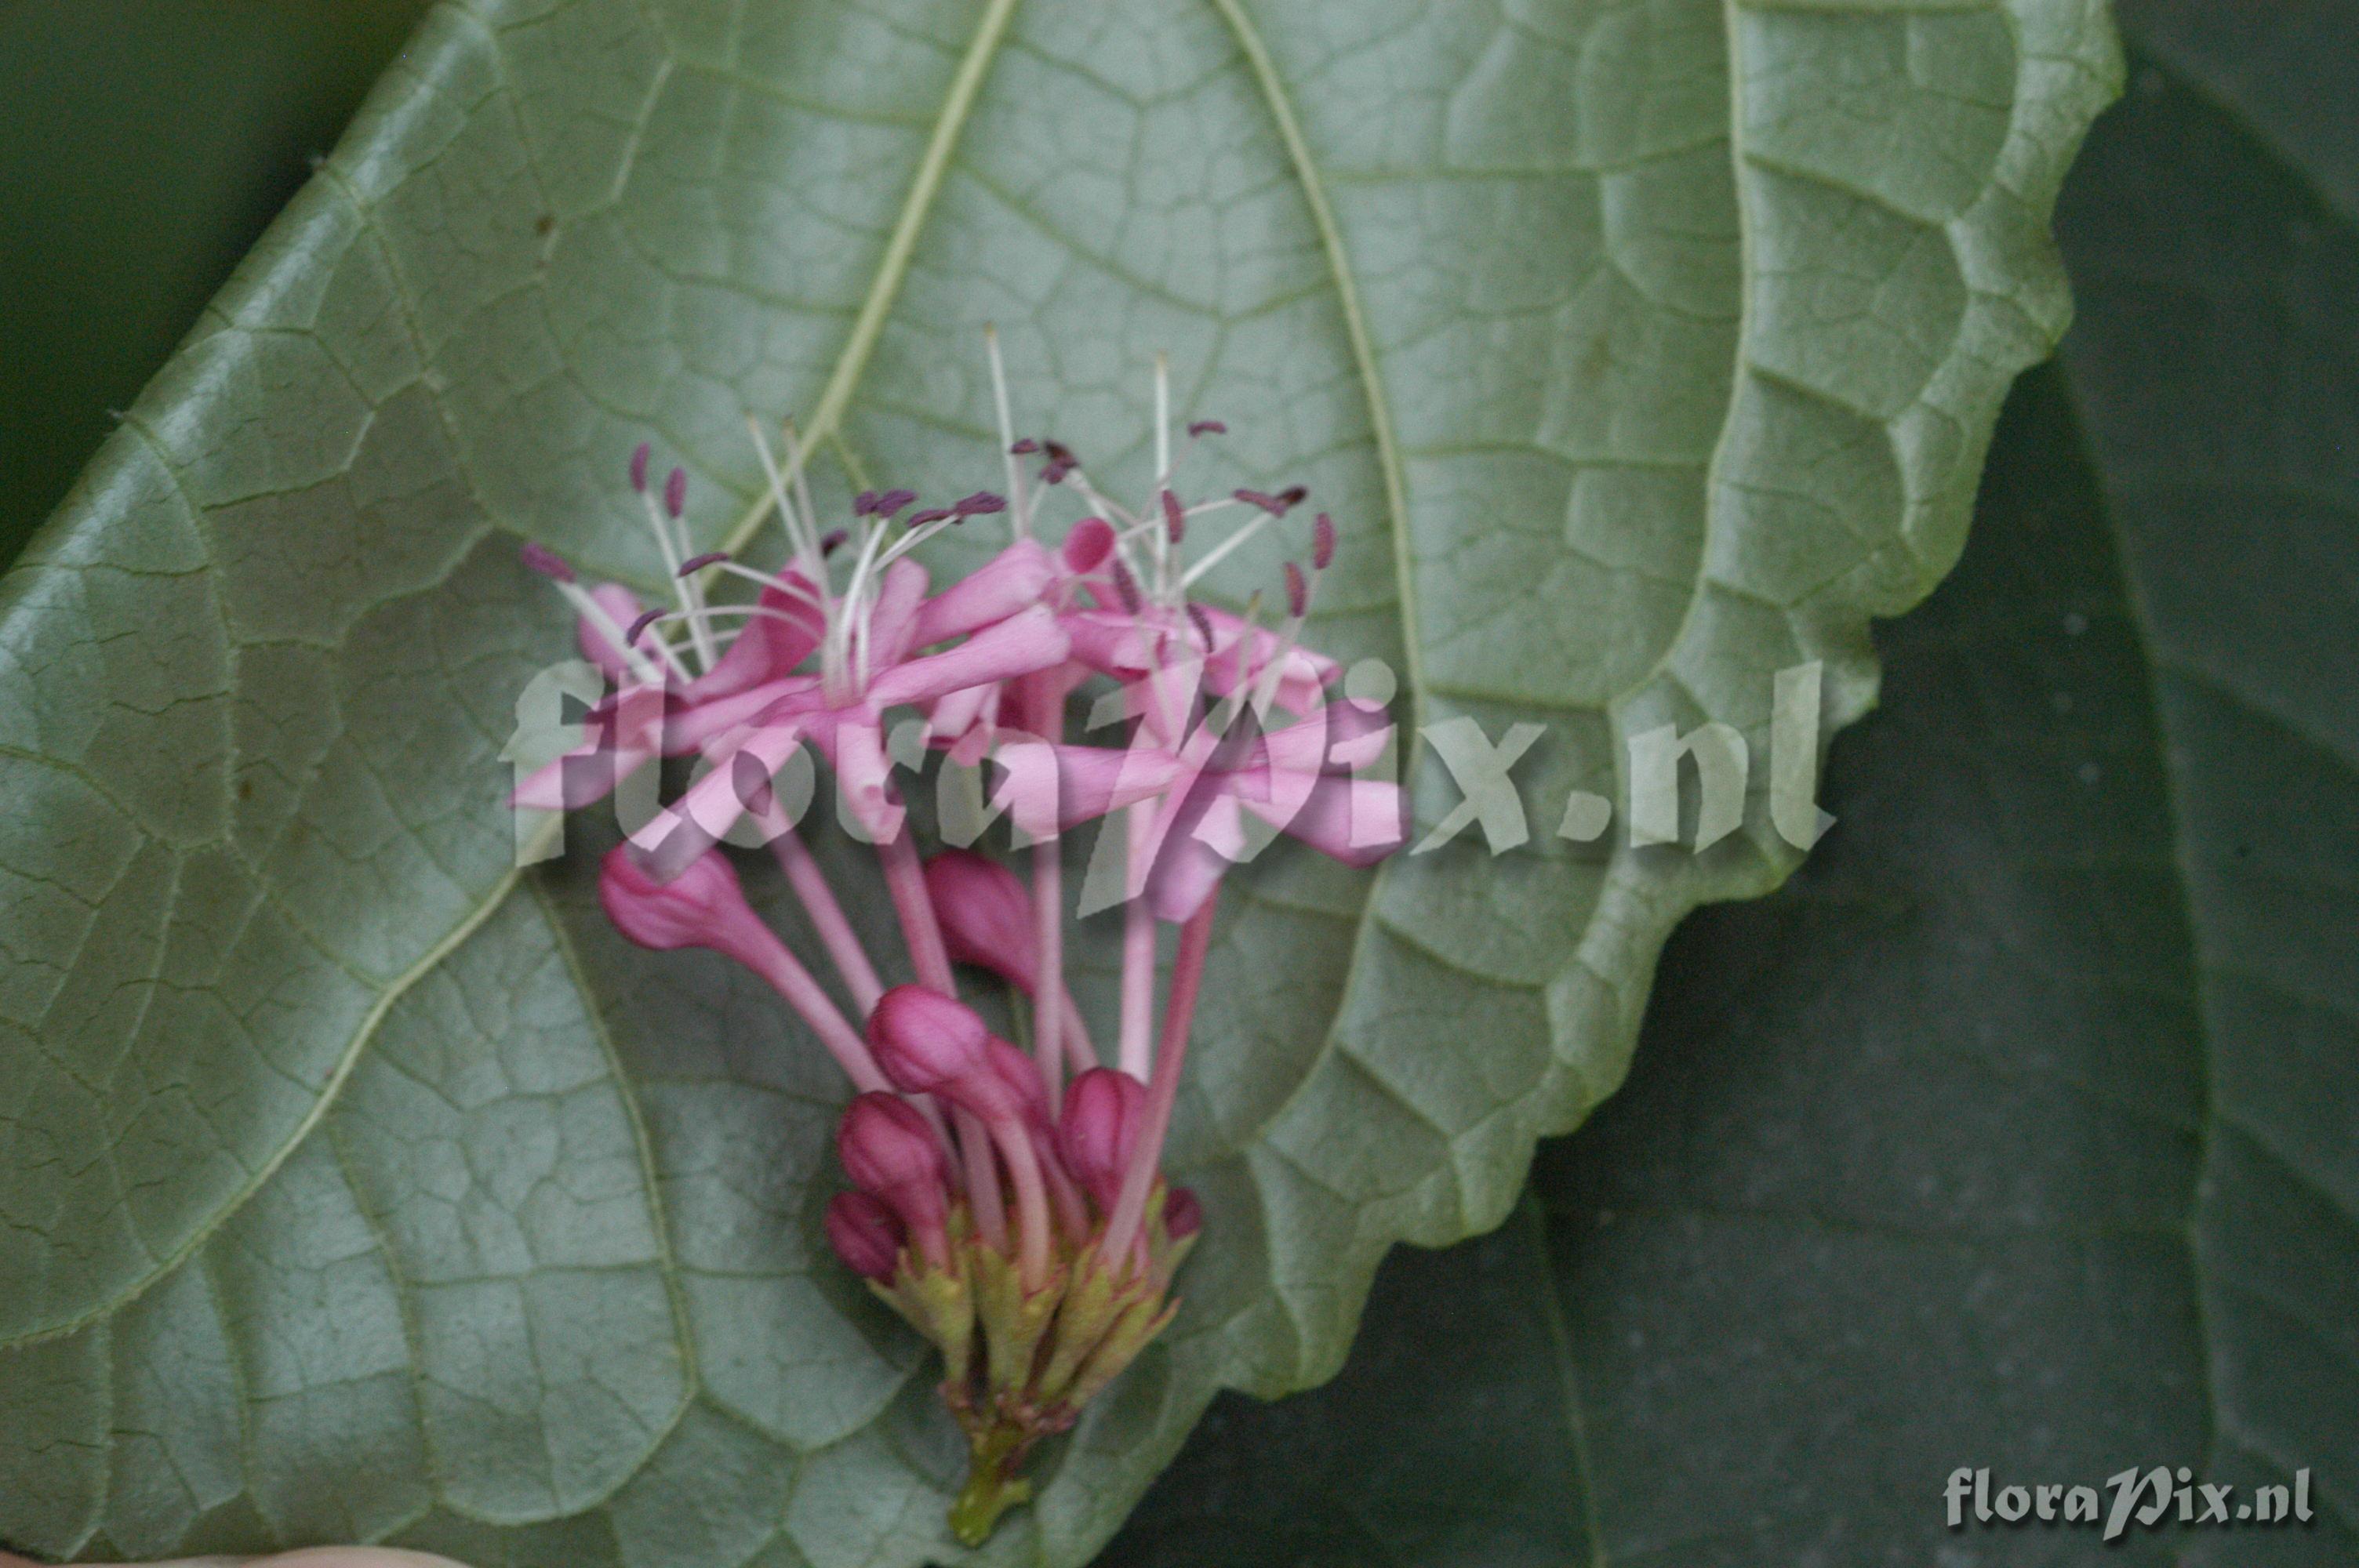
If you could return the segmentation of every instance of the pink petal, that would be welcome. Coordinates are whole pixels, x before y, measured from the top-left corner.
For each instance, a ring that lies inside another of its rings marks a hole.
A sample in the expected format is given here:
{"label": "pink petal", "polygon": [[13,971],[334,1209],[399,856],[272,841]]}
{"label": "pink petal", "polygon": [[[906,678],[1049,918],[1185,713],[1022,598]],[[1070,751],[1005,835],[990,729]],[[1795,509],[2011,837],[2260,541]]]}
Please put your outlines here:
{"label": "pink petal", "polygon": [[675,717],[667,738],[667,754],[679,754],[701,748],[737,726],[797,712],[814,712],[823,707],[820,682],[816,676],[801,676],[769,681],[732,695],[708,701]]}
{"label": "pink petal", "polygon": [[[693,705],[734,695],[757,685],[788,676],[819,644],[822,628],[821,613],[813,602],[773,587],[764,587],[757,598],[757,607],[773,613],[751,616],[714,667],[688,685],[685,695]],[[786,580],[806,593],[814,591],[808,579],[792,570],[782,574]]]}
{"label": "pink petal", "polygon": [[633,842],[650,856],[649,870],[659,878],[669,877],[718,842],[750,808],[740,785],[740,755],[759,766],[764,781],[773,778],[805,739],[806,719],[798,714],[758,726],[747,726],[707,752],[712,768],[676,802],[630,836]]}
{"label": "pink petal", "polygon": [[[935,702],[928,717],[931,741],[955,749],[962,741],[987,724],[986,714],[996,710],[1001,686],[995,683],[967,687],[945,695]],[[973,757],[965,759],[971,766]]]}
{"label": "pink petal", "polygon": [[884,748],[881,729],[874,720],[848,716],[821,732],[818,739],[832,762],[844,806],[877,842],[888,842],[898,835],[905,813],[894,796],[890,778],[893,765]]}
{"label": "pink petal", "polygon": [[1407,797],[1398,785],[1380,781],[1354,780],[1330,775],[1321,778],[1303,801],[1281,819],[1249,800],[1244,805],[1294,838],[1343,863],[1360,868],[1375,865],[1397,849],[1407,838]]}
{"label": "pink petal", "polygon": [[903,557],[887,568],[869,622],[871,669],[882,668],[904,660],[912,646],[922,645],[915,637],[924,604],[929,577],[924,568],[913,558]]}
{"label": "pink petal", "polygon": [[926,648],[952,637],[966,635],[1045,600],[1057,579],[1056,568],[1045,549],[1028,537],[1016,541],[986,563],[928,600],[919,614],[910,645]]}
{"label": "pink petal", "polygon": [[652,750],[619,747],[608,749],[593,741],[535,771],[511,794],[511,804],[521,807],[547,810],[577,810],[597,803],[618,789],[620,782],[654,759]]}
{"label": "pink petal", "polygon": [[908,659],[882,671],[870,682],[869,701],[876,708],[927,701],[963,688],[1027,675],[1064,660],[1070,647],[1069,638],[1049,609],[1037,606],[979,631],[962,644],[942,653]]}
{"label": "pink petal", "polygon": [[529,774],[512,795],[514,804],[538,809],[579,809],[605,797],[656,755],[668,704],[668,689],[659,684],[626,684],[587,721],[585,743]]}
{"label": "pink petal", "polygon": [[1002,731],[1002,742],[991,754],[1004,773],[991,798],[994,809],[1006,809],[1023,833],[1034,838],[1046,838],[1166,792],[1182,771],[1182,762],[1169,753],[1147,748],[1121,749],[1056,744],[1027,736],[1011,740]]}

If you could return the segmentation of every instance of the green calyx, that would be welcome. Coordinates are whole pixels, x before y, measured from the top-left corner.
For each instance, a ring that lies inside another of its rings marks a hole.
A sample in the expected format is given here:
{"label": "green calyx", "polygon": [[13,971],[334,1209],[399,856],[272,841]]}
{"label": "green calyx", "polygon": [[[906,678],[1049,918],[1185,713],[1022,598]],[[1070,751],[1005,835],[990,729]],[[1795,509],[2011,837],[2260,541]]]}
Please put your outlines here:
{"label": "green calyx", "polygon": [[1140,1252],[1114,1267],[1100,1259],[1096,1234],[1077,1247],[1060,1245],[1045,1279],[1027,1288],[1016,1260],[978,1238],[962,1208],[951,1216],[948,1267],[932,1266],[910,1246],[890,1281],[871,1281],[874,1291],[942,1353],[945,1370],[940,1396],[970,1441],[969,1476],[948,1517],[954,1535],[969,1547],[982,1545],[1008,1509],[1029,1500],[1033,1488],[1021,1469],[1038,1441],[1071,1427],[1084,1405],[1132,1363],[1174,1317],[1179,1303],[1169,1292],[1173,1275],[1195,1238],[1169,1238],[1158,1187]]}

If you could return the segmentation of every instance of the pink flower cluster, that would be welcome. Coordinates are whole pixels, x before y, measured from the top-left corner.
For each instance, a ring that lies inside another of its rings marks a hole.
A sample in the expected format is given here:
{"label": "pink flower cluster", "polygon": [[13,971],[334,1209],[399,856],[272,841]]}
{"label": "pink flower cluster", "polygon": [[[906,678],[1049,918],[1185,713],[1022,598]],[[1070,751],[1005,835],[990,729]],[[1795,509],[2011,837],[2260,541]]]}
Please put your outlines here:
{"label": "pink flower cluster", "polygon": [[[908,490],[863,492],[843,526],[822,530],[790,426],[782,461],[753,427],[788,549],[776,570],[688,549],[683,470],[651,486],[643,446],[630,470],[674,583],[674,602],[650,609],[616,584],[590,588],[540,546],[524,554],[578,609],[582,650],[611,681],[578,746],[522,782],[519,806],[580,809],[670,755],[699,759],[695,782],[606,856],[599,882],[603,906],[622,934],[647,948],[709,947],[742,964],[777,991],[841,1065],[855,1091],[837,1134],[845,1188],[825,1213],[833,1250],[943,1353],[942,1399],[969,1435],[973,1468],[951,1521],[973,1543],[1028,1491],[1019,1468],[1038,1440],[1060,1430],[1170,1321],[1172,1276],[1204,1221],[1194,1195],[1164,1181],[1160,1166],[1208,957],[1221,877],[1275,831],[1353,864],[1371,864],[1402,842],[1402,796],[1374,771],[1392,738],[1382,710],[1333,697],[1338,667],[1300,641],[1336,533],[1323,514],[1305,530],[1309,567],[1285,565],[1283,616],[1221,611],[1192,596],[1200,579],[1251,536],[1283,527],[1305,492],[1243,491],[1190,505],[1174,490],[1174,470],[1218,423],[1196,422],[1175,460],[1158,368],[1156,484],[1145,508],[1114,505],[1060,442],[1014,437],[994,343],[1007,487],[923,509]],[[1064,979],[1065,899],[1057,835],[1100,817],[1122,849],[1124,966],[1112,1060],[1103,1061]],[[928,744],[960,767],[991,766],[995,798],[1030,845],[1030,876],[961,848],[922,856],[908,827],[886,737],[895,710],[914,711]],[[875,845],[882,886],[897,916],[912,982],[887,988],[781,798],[780,773],[806,746],[832,769],[847,828]],[[748,826],[774,856],[825,949],[836,989],[816,977],[749,905],[721,841],[745,843]],[[1012,538],[985,565],[937,589],[916,553],[929,538],[984,516],[1007,518]],[[959,997],[957,964],[988,972],[1023,1000],[1029,1050],[1000,1038]],[[1123,744],[1085,746],[1067,740],[1067,707],[1092,686],[1117,694]],[[1087,511],[1052,548],[1037,538],[1042,501],[1060,488]],[[1158,926],[1178,926],[1177,953],[1157,1019]],[[1190,541],[1212,517],[1242,524],[1190,558]]]}

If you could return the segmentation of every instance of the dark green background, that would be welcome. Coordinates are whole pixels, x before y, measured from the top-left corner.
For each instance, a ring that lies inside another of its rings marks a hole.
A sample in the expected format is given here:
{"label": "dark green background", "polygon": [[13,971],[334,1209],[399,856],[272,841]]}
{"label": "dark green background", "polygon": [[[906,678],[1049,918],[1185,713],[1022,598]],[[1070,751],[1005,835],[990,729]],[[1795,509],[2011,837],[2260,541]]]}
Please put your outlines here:
{"label": "dark green background", "polygon": [[[1109,1556],[1121,1564],[2359,1562],[2359,1346],[2350,933],[2359,725],[2359,7],[2334,0],[2145,0],[2126,7],[2131,92],[2093,135],[2059,220],[2082,310],[2060,362],[2027,378],[2007,407],[1966,558],[1929,606],[1885,631],[1885,707],[1837,744],[1825,798],[1841,827],[1784,892],[1693,918],[1669,946],[1633,1080],[1588,1129],[1545,1152],[1526,1206],[1496,1236],[1387,1265],[1350,1368],[1332,1386],[1272,1408],[1225,1398]],[[0,560],[14,554],[341,123],[421,8],[416,0],[15,0],[0,21]],[[2182,1464],[2247,1485],[2313,1466],[2321,1516],[2309,1530],[2147,1537],[2104,1556],[2086,1532],[1943,1530],[1940,1485],[1951,1464],[1990,1465],[2002,1481],[2094,1481],[2126,1464]]]}
{"label": "dark green background", "polygon": [[111,427],[110,410],[127,406],[254,239],[308,174],[309,160],[332,146],[366,89],[425,9],[424,0],[0,0],[0,562],[5,562],[56,505]]}

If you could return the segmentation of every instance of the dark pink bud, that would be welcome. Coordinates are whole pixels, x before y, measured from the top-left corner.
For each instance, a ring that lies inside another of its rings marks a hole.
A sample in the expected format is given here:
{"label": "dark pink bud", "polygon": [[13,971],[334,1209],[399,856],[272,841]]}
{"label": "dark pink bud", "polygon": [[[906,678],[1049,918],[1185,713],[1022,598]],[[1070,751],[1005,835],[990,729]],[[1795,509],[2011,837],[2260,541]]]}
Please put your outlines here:
{"label": "dark pink bud", "polygon": [[1308,585],[1304,575],[1298,564],[1292,561],[1288,561],[1283,564],[1283,568],[1289,615],[1299,621],[1308,612]]}
{"label": "dark pink bud", "polygon": [[951,518],[956,515],[951,508],[929,508],[912,514],[908,520],[908,526],[913,529]]}
{"label": "dark pink bud", "polygon": [[1067,1088],[1060,1130],[1060,1148],[1067,1167],[1078,1183],[1105,1209],[1113,1207],[1137,1139],[1145,1110],[1146,1090],[1139,1081],[1120,1070],[1100,1067],[1080,1074]]}
{"label": "dark pink bud", "polygon": [[1226,433],[1227,427],[1223,422],[1216,419],[1201,419],[1190,423],[1187,427],[1189,435],[1192,438],[1201,438],[1207,435],[1221,435]]}
{"label": "dark pink bud", "polygon": [[711,566],[732,559],[727,551],[712,551],[693,557],[683,563],[676,575],[684,578]]}
{"label": "dark pink bud", "polygon": [[630,482],[635,491],[644,494],[647,489],[648,466],[651,455],[651,445],[643,441],[635,448],[630,460],[629,470]]}
{"label": "dark pink bud", "polygon": [[687,492],[688,477],[683,468],[675,467],[667,475],[662,503],[668,514],[674,519],[679,518],[684,513]]}
{"label": "dark pink bud", "polygon": [[829,531],[819,542],[822,557],[831,556],[848,540],[848,530],[839,528]]}
{"label": "dark pink bud", "polygon": [[855,496],[853,508],[855,516],[865,516],[876,511],[880,493],[874,490],[864,490]]}
{"label": "dark pink bud", "polygon": [[909,1093],[951,1092],[987,1069],[988,1029],[973,1011],[953,1000],[921,985],[900,985],[883,993],[868,1021],[867,1038],[883,1071],[896,1085]]}
{"label": "dark pink bud", "polygon": [[1186,515],[1184,508],[1172,492],[1166,488],[1158,493],[1169,543],[1176,546],[1182,542],[1186,529]]}
{"label": "dark pink bud", "polygon": [[1278,497],[1256,490],[1240,488],[1232,492],[1235,500],[1256,507],[1275,516],[1282,516],[1288,508],[1288,503]]}
{"label": "dark pink bud", "polygon": [[1016,873],[1002,863],[973,851],[951,849],[934,856],[924,865],[927,884],[951,959],[989,970],[1028,994],[1035,984],[1035,955],[1030,935],[1032,916],[1028,892]]}
{"label": "dark pink bud", "polygon": [[1190,1188],[1173,1187],[1167,1193],[1163,1213],[1165,1234],[1174,1242],[1200,1232],[1202,1222],[1201,1203]]}
{"label": "dark pink bud", "polygon": [[1307,487],[1298,484],[1281,491],[1276,498],[1283,508],[1288,508],[1300,503],[1307,498],[1308,492]]}
{"label": "dark pink bud", "polygon": [[1332,565],[1336,548],[1336,530],[1331,515],[1322,512],[1318,514],[1314,521],[1312,563],[1315,570],[1324,571]]}
{"label": "dark pink bud", "polygon": [[995,493],[988,492],[976,492],[953,503],[951,510],[959,518],[996,514],[1005,510],[1006,503],[1004,498]]}
{"label": "dark pink bud", "polygon": [[1041,450],[1039,440],[1027,437],[1017,439],[1007,449],[1011,455],[1026,456]]}
{"label": "dark pink bud", "polygon": [[627,840],[610,850],[602,863],[599,888],[601,902],[615,926],[631,941],[655,950],[709,946],[734,953],[737,945],[731,938],[749,922],[758,921],[745,902],[734,867],[717,849],[710,849],[690,862],[669,881],[659,881],[642,867]]}
{"label": "dark pink bud", "polygon": [[1066,566],[1076,574],[1086,575],[1097,569],[1114,550],[1115,537],[1113,528],[1103,518],[1088,515],[1075,524],[1063,543],[1062,551]]}
{"label": "dark pink bud", "polygon": [[837,1132],[838,1158],[848,1177],[863,1191],[890,1203],[905,1223],[921,1226],[939,1220],[945,1206],[946,1169],[940,1145],[924,1117],[908,1102],[890,1093],[873,1091],[856,1096],[843,1113]]}
{"label": "dark pink bud", "polygon": [[876,515],[889,519],[916,501],[917,493],[912,490],[898,488],[886,491],[876,497],[874,510]]}
{"label": "dark pink bud", "polygon": [[1121,560],[1117,559],[1111,564],[1111,574],[1115,589],[1125,612],[1135,617],[1142,612],[1143,601],[1139,588],[1134,576]]}
{"label": "dark pink bud", "polygon": [[540,544],[527,541],[519,550],[519,557],[529,569],[561,583],[572,583],[577,579],[574,570],[562,557]]}
{"label": "dark pink bud", "polygon": [[856,1273],[872,1280],[889,1281],[897,1270],[899,1252],[907,1229],[890,1208],[877,1198],[856,1188],[837,1192],[824,1212],[824,1227],[830,1243],[840,1259]]}

